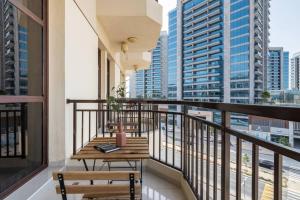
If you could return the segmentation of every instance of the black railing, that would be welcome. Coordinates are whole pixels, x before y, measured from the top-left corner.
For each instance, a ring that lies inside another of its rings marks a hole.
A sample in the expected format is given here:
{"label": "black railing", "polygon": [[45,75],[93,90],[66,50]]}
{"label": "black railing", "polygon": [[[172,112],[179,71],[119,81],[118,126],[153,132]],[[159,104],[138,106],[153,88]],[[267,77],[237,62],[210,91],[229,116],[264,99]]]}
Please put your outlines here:
{"label": "black railing", "polygon": [[24,158],[26,153],[26,146],[25,127],[24,120],[22,116],[25,116],[25,106],[20,106],[23,108],[19,109],[6,109],[0,110],[0,142],[1,146],[0,151],[0,158],[13,158],[20,157]]}
{"label": "black railing", "polygon": [[[300,108],[232,104],[179,101],[147,100],[128,99],[119,101],[123,103],[123,109],[118,113],[111,110],[104,100],[67,100],[67,103],[73,103],[73,155],[95,137],[113,136],[114,132],[113,123],[121,120],[132,136],[142,136],[148,138],[151,158],[155,160],[182,172],[194,193],[197,199],[228,199],[232,198],[239,199],[246,196],[252,199],[257,199],[263,195],[261,184],[273,186],[273,199],[284,199],[288,191],[286,184],[288,178],[285,171],[293,168],[282,164],[287,159],[293,159],[293,163],[298,163],[300,159],[300,152],[285,146],[258,138],[250,134],[230,128],[231,113],[247,115],[253,115],[291,121],[300,122]],[[191,111],[209,111],[211,118],[196,115]],[[261,156],[268,158],[268,165],[260,160]],[[169,105],[176,106],[176,111],[168,111]],[[296,167],[295,171],[300,172]]]}

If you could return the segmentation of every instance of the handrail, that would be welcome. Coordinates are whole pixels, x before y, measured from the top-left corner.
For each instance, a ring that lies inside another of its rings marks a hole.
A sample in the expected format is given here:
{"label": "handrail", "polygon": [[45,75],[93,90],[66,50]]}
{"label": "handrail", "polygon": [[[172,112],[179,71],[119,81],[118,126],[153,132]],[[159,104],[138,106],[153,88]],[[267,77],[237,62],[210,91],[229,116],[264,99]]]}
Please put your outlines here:
{"label": "handrail", "polygon": [[[252,115],[270,118],[274,118],[284,120],[291,121],[300,122],[300,107],[284,107],[280,106],[262,105],[252,105],[240,104],[220,103],[200,102],[188,101],[166,100],[158,100],[136,99],[122,99],[121,102],[131,103],[152,104],[176,105],[196,107],[215,110],[228,112],[239,113],[248,115]],[[83,100],[67,99],[67,103],[104,103],[107,101],[102,99],[96,100]]]}

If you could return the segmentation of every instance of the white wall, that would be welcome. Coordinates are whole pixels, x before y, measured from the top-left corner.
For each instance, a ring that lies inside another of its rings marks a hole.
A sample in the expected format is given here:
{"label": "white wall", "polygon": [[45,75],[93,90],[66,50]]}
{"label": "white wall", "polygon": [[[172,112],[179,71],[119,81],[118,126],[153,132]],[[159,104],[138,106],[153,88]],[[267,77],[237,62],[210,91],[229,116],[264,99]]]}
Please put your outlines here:
{"label": "white wall", "polygon": [[[65,69],[66,73],[65,80],[65,99],[97,99],[98,95],[98,39],[97,35],[87,21],[73,0],[66,0],[65,19],[65,32],[66,36],[65,41]],[[66,105],[66,127],[65,131],[66,137],[66,156],[68,157],[72,154],[73,138],[72,140],[73,130],[72,126],[73,124],[72,114],[73,115],[72,105]],[[92,124],[92,128],[96,126]],[[79,126],[77,130],[81,130]],[[76,136],[80,136],[79,132]],[[93,105],[90,108],[97,106]]]}

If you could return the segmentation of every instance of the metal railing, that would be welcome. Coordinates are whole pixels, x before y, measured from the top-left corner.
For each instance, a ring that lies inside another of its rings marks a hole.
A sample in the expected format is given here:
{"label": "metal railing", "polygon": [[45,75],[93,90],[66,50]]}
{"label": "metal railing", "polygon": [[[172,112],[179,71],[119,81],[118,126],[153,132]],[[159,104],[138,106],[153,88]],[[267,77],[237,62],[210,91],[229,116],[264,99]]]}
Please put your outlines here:
{"label": "metal railing", "polygon": [[[197,199],[241,199],[243,193],[253,199],[258,199],[261,194],[259,190],[260,176],[273,187],[273,196],[274,200],[282,199],[283,193],[283,177],[284,168],[283,157],[300,162],[300,152],[288,147],[262,139],[241,131],[236,130],[230,127],[231,113],[247,115],[253,115],[291,121],[300,122],[300,108],[232,104],[178,101],[122,99],[123,109],[118,113],[111,110],[105,100],[67,100],[67,104],[73,104],[73,155],[95,137],[106,137],[114,134],[109,124],[121,120],[125,125],[132,126],[134,131],[130,132],[131,136],[148,137],[150,155],[153,159],[182,172],[186,180],[189,184]],[[262,165],[259,158],[263,149],[273,158],[271,169],[259,170]],[[212,115],[219,116],[219,123],[207,120],[192,114],[191,110],[211,111]],[[242,183],[242,178],[248,176],[251,180],[251,191],[242,190],[242,185],[247,183]],[[176,106],[176,111],[169,111],[167,106]],[[244,152],[248,152],[250,157],[246,158]],[[253,161],[249,167],[249,160]]]}
{"label": "metal railing", "polygon": [[25,158],[26,150],[26,138],[25,134],[26,124],[24,120],[25,120],[26,113],[26,107],[22,105],[20,109],[6,109],[0,110],[0,146],[1,144],[0,153],[0,158],[16,158],[18,157]]}

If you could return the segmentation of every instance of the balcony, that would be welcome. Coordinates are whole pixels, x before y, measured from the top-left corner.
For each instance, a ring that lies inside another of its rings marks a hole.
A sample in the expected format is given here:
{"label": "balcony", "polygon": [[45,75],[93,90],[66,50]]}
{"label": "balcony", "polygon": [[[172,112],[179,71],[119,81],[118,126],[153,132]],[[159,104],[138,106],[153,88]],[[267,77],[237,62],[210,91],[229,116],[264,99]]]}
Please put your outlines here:
{"label": "balcony", "polygon": [[130,44],[129,48],[131,52],[143,52],[155,48],[162,24],[162,7],[157,1],[153,0],[131,0],[127,1],[121,0],[113,0],[107,1],[97,0],[97,4],[96,13],[97,17],[103,26],[111,42],[115,44],[115,45],[119,45],[122,41],[126,41],[127,38],[134,37],[136,38],[136,42],[134,44]]}
{"label": "balcony", "polygon": [[[135,124],[137,128],[127,132],[127,137],[138,138],[145,138],[149,146],[150,159],[143,163],[143,185],[142,193],[143,199],[204,199],[210,199],[249,198],[266,199],[267,193],[275,198],[290,199],[292,194],[297,199],[300,195],[297,189],[300,180],[292,175],[300,166],[300,152],[278,144],[235,129],[237,113],[242,114],[244,120],[249,118],[246,116],[259,116],[292,121],[300,121],[298,116],[299,108],[246,105],[181,101],[145,100],[129,99],[123,101],[123,107],[119,116],[124,124],[128,123]],[[67,104],[73,107],[73,136],[73,156],[79,155],[82,150],[91,142],[103,138],[108,138],[115,135],[108,123],[117,120],[117,114],[109,108],[105,100],[67,100]],[[62,199],[55,191],[55,183],[48,175],[64,166],[64,171],[83,171],[87,169],[106,170],[112,166],[105,165],[101,160],[95,162],[87,160],[85,166],[76,160],[67,160],[67,165],[49,167],[23,187],[27,193],[37,187],[36,191],[32,191],[31,199]],[[266,167],[260,159],[269,159],[273,167]],[[177,107],[177,111],[169,111],[161,109],[170,105]],[[6,199],[18,199],[17,195],[18,191]],[[124,163],[114,163],[114,167],[124,167]],[[74,199],[81,199],[80,195],[68,195]],[[249,160],[245,162],[245,155],[249,155]],[[215,115],[219,115],[218,120],[213,120]],[[86,184],[86,182],[79,182],[75,185]],[[17,111],[9,111],[14,113],[18,116]],[[261,128],[256,126],[255,131]],[[137,164],[138,169],[142,166]]]}
{"label": "balcony", "polygon": [[133,53],[127,53],[125,58],[125,55],[121,61],[122,62],[122,66],[124,66],[124,70],[129,71],[137,70],[137,68],[140,69],[146,69],[151,63],[151,55],[153,55],[149,52],[142,52],[140,53],[137,52]]}

